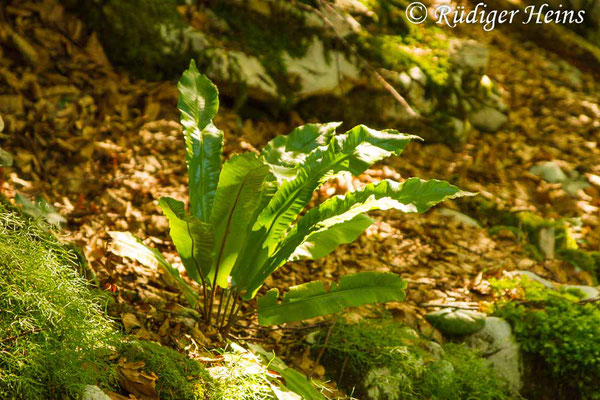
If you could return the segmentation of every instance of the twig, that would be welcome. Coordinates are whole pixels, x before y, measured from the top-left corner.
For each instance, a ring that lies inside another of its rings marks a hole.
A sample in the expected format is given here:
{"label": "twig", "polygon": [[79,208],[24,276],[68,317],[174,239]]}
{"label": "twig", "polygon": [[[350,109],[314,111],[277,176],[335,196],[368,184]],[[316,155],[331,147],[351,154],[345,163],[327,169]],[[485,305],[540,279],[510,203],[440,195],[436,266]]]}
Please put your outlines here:
{"label": "twig", "polygon": [[577,304],[583,305],[591,303],[600,302],[600,297],[593,297],[595,298],[591,298],[580,300]]}
{"label": "twig", "polygon": [[3,343],[15,340],[23,336],[25,336],[33,333],[37,333],[41,331],[40,329],[34,328],[27,331],[25,331],[17,335],[0,340],[0,343]]}
{"label": "twig", "polygon": [[478,308],[479,307],[475,306],[458,305],[444,304],[424,303],[423,304],[419,304],[420,307],[429,308],[439,307],[440,308],[450,308],[466,310],[477,310]]}
{"label": "twig", "polygon": [[[327,346],[333,329],[337,322],[337,319],[329,328],[324,342],[323,345],[320,350],[315,361],[315,365],[317,365],[320,363],[320,359],[321,359]],[[311,374],[310,378],[311,376],[312,378],[312,372]]]}

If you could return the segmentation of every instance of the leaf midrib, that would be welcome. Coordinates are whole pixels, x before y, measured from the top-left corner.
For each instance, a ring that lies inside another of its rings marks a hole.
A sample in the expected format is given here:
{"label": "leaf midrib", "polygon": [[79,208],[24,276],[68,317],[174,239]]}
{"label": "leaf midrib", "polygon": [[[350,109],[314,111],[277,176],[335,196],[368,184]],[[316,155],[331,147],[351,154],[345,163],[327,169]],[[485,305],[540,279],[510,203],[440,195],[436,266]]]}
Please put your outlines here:
{"label": "leaf midrib", "polygon": [[265,311],[287,306],[300,304],[304,302],[307,302],[325,297],[345,294],[372,288],[372,289],[391,290],[397,289],[404,290],[404,288],[399,288],[395,286],[386,286],[382,288],[381,286],[374,285],[365,287],[340,290],[331,291],[323,293],[306,298],[302,298],[297,300],[287,301],[283,300],[281,303],[277,303],[272,306],[268,306],[259,311],[259,313],[264,313]]}

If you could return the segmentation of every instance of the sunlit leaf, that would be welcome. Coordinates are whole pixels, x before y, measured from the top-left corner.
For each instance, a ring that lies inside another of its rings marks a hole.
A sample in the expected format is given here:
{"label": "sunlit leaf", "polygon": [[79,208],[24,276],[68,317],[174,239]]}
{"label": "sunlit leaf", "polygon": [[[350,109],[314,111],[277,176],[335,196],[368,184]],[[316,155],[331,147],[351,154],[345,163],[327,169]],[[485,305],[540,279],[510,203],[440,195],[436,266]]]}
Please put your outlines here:
{"label": "sunlit leaf", "polygon": [[258,298],[258,316],[260,325],[270,325],[298,321],[319,316],[331,314],[343,311],[346,307],[357,306],[381,302],[402,301],[405,297],[406,283],[396,274],[380,272],[362,272],[343,276],[338,284],[334,283],[328,291],[323,282],[316,281],[292,287],[284,296],[282,301],[278,302],[278,289],[271,289],[262,297]]}
{"label": "sunlit leaf", "polygon": [[193,59],[188,69],[183,74],[178,84],[179,96],[178,107],[181,112],[181,120],[187,152],[186,159],[188,170],[191,213],[204,221],[208,221],[210,216],[217,186],[221,167],[221,157],[223,141],[223,133],[212,124],[212,119],[216,115],[219,105],[217,88],[206,76],[199,74]]}
{"label": "sunlit leaf", "polygon": [[197,300],[197,295],[181,277],[178,270],[169,263],[157,249],[147,246],[138,238],[128,232],[122,232],[110,231],[109,234],[112,240],[110,244],[109,251],[121,257],[132,259],[147,267],[152,268],[160,267],[164,269],[183,293],[190,304],[194,306]]}
{"label": "sunlit leaf", "polygon": [[168,197],[164,197],[159,200],[159,205],[169,221],[170,235],[187,272],[192,279],[200,283],[205,281],[209,273],[212,263],[212,250],[214,237],[211,225],[202,221],[197,217],[193,215],[187,215],[184,208],[184,203]]}
{"label": "sunlit leaf", "polygon": [[260,161],[257,156],[251,153],[247,153],[233,157],[224,164],[220,177],[215,199],[211,220],[214,227],[215,243],[214,264],[208,278],[212,280],[217,269],[217,284],[222,287],[227,287],[229,275],[248,232],[248,225],[253,222],[253,217],[261,198],[260,194],[263,183],[270,169]]}

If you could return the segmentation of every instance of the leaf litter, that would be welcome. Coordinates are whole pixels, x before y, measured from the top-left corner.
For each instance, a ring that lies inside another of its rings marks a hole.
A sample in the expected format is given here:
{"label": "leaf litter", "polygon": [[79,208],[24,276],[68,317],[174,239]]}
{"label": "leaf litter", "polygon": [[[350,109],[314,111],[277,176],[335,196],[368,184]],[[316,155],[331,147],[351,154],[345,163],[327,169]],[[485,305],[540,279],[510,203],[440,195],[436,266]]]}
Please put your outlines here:
{"label": "leaf litter", "polygon": [[[206,350],[224,343],[220,336],[199,326],[183,297],[160,269],[150,269],[108,253],[109,231],[130,231],[161,251],[186,276],[168,235],[168,224],[156,201],[165,194],[186,201],[187,193],[181,147],[182,136],[176,104],[177,90],[173,83],[139,81],[112,67],[95,34],[86,35],[82,21],[66,13],[56,0],[10,3],[0,24],[0,112],[6,127],[0,135],[2,148],[14,156],[13,168],[0,169],[0,193],[12,199],[19,192],[31,198],[41,195],[66,218],[66,238],[82,248],[101,287],[110,287],[115,301],[109,312],[121,319],[126,331],[135,337],[157,341],[204,357],[211,357]],[[402,179],[412,176],[445,179],[494,203],[502,210],[531,211],[547,218],[571,218],[579,220],[576,236],[584,250],[598,249],[600,242],[600,90],[593,74],[581,72],[581,85],[573,86],[556,66],[562,62],[557,56],[518,38],[517,33],[498,30],[484,33],[465,26],[458,33],[486,43],[492,50],[488,74],[503,88],[509,111],[509,125],[494,134],[474,132],[468,144],[458,151],[442,144],[412,143],[401,157],[367,171],[357,179],[341,178],[327,184],[315,195],[315,202],[380,178]],[[406,302],[385,305],[395,318],[434,337],[440,336],[423,317],[430,305],[458,302],[478,307],[478,302],[490,300],[488,279],[512,270],[529,270],[553,281],[586,284],[592,281],[590,275],[556,259],[537,261],[524,248],[522,240],[510,230],[500,229],[496,235],[456,217],[466,207],[462,201],[447,201],[444,206],[454,214],[435,209],[421,216],[390,211],[374,213],[376,223],[354,243],[342,246],[322,260],[289,263],[268,279],[266,286],[283,288],[319,278],[330,281],[350,272],[369,270],[398,272],[409,283]],[[294,111],[276,121],[243,119],[234,112],[223,110],[214,122],[226,133],[224,156],[259,148],[276,134],[286,133],[303,122]],[[256,321],[244,320],[234,334],[241,339],[260,342],[305,372],[323,377],[323,371],[307,353],[296,349],[305,332],[300,324],[290,324],[289,330],[257,328]],[[157,377],[140,372],[142,366],[119,360],[119,369],[131,393],[153,397],[153,384]],[[570,193],[561,183],[547,182],[529,172],[532,167],[553,160],[567,176],[588,182]],[[366,316],[375,311],[369,308],[356,312]]]}

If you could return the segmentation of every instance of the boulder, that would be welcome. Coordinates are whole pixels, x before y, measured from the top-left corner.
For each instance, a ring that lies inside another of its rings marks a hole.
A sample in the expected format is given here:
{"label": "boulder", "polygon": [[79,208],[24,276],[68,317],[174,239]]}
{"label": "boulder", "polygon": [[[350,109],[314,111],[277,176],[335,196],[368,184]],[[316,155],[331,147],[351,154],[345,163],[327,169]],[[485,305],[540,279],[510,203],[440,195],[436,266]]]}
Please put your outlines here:
{"label": "boulder", "polygon": [[425,317],[428,322],[443,333],[443,334],[453,336],[460,336],[474,333],[484,328],[486,319],[486,315],[477,311],[446,308],[441,310],[428,313]]}
{"label": "boulder", "polygon": [[597,289],[599,288],[589,286],[579,285],[563,285],[562,288],[567,289],[573,289],[579,291],[584,296],[583,299],[591,299],[600,297],[600,290]]}
{"label": "boulder", "polygon": [[479,331],[465,338],[465,342],[468,346],[477,351],[486,358],[497,374],[506,380],[512,392],[517,393],[521,388],[523,383],[522,380],[523,371],[522,360],[519,346],[512,332],[511,326],[506,320],[495,317],[487,317],[484,328]]}
{"label": "boulder", "polygon": [[546,181],[552,183],[558,183],[567,180],[567,176],[562,170],[560,166],[555,162],[550,161],[540,164],[534,166],[530,168],[529,172],[532,174],[540,177]]}
{"label": "boulder", "polygon": [[508,121],[508,117],[503,113],[496,109],[488,106],[486,106],[469,115],[469,119],[473,126],[478,129],[482,131],[489,132],[496,132]]}
{"label": "boulder", "polygon": [[451,60],[458,68],[466,70],[471,73],[476,72],[482,73],[486,70],[489,63],[489,59],[490,53],[488,48],[484,45],[474,40],[461,40],[455,39],[450,42]]}

